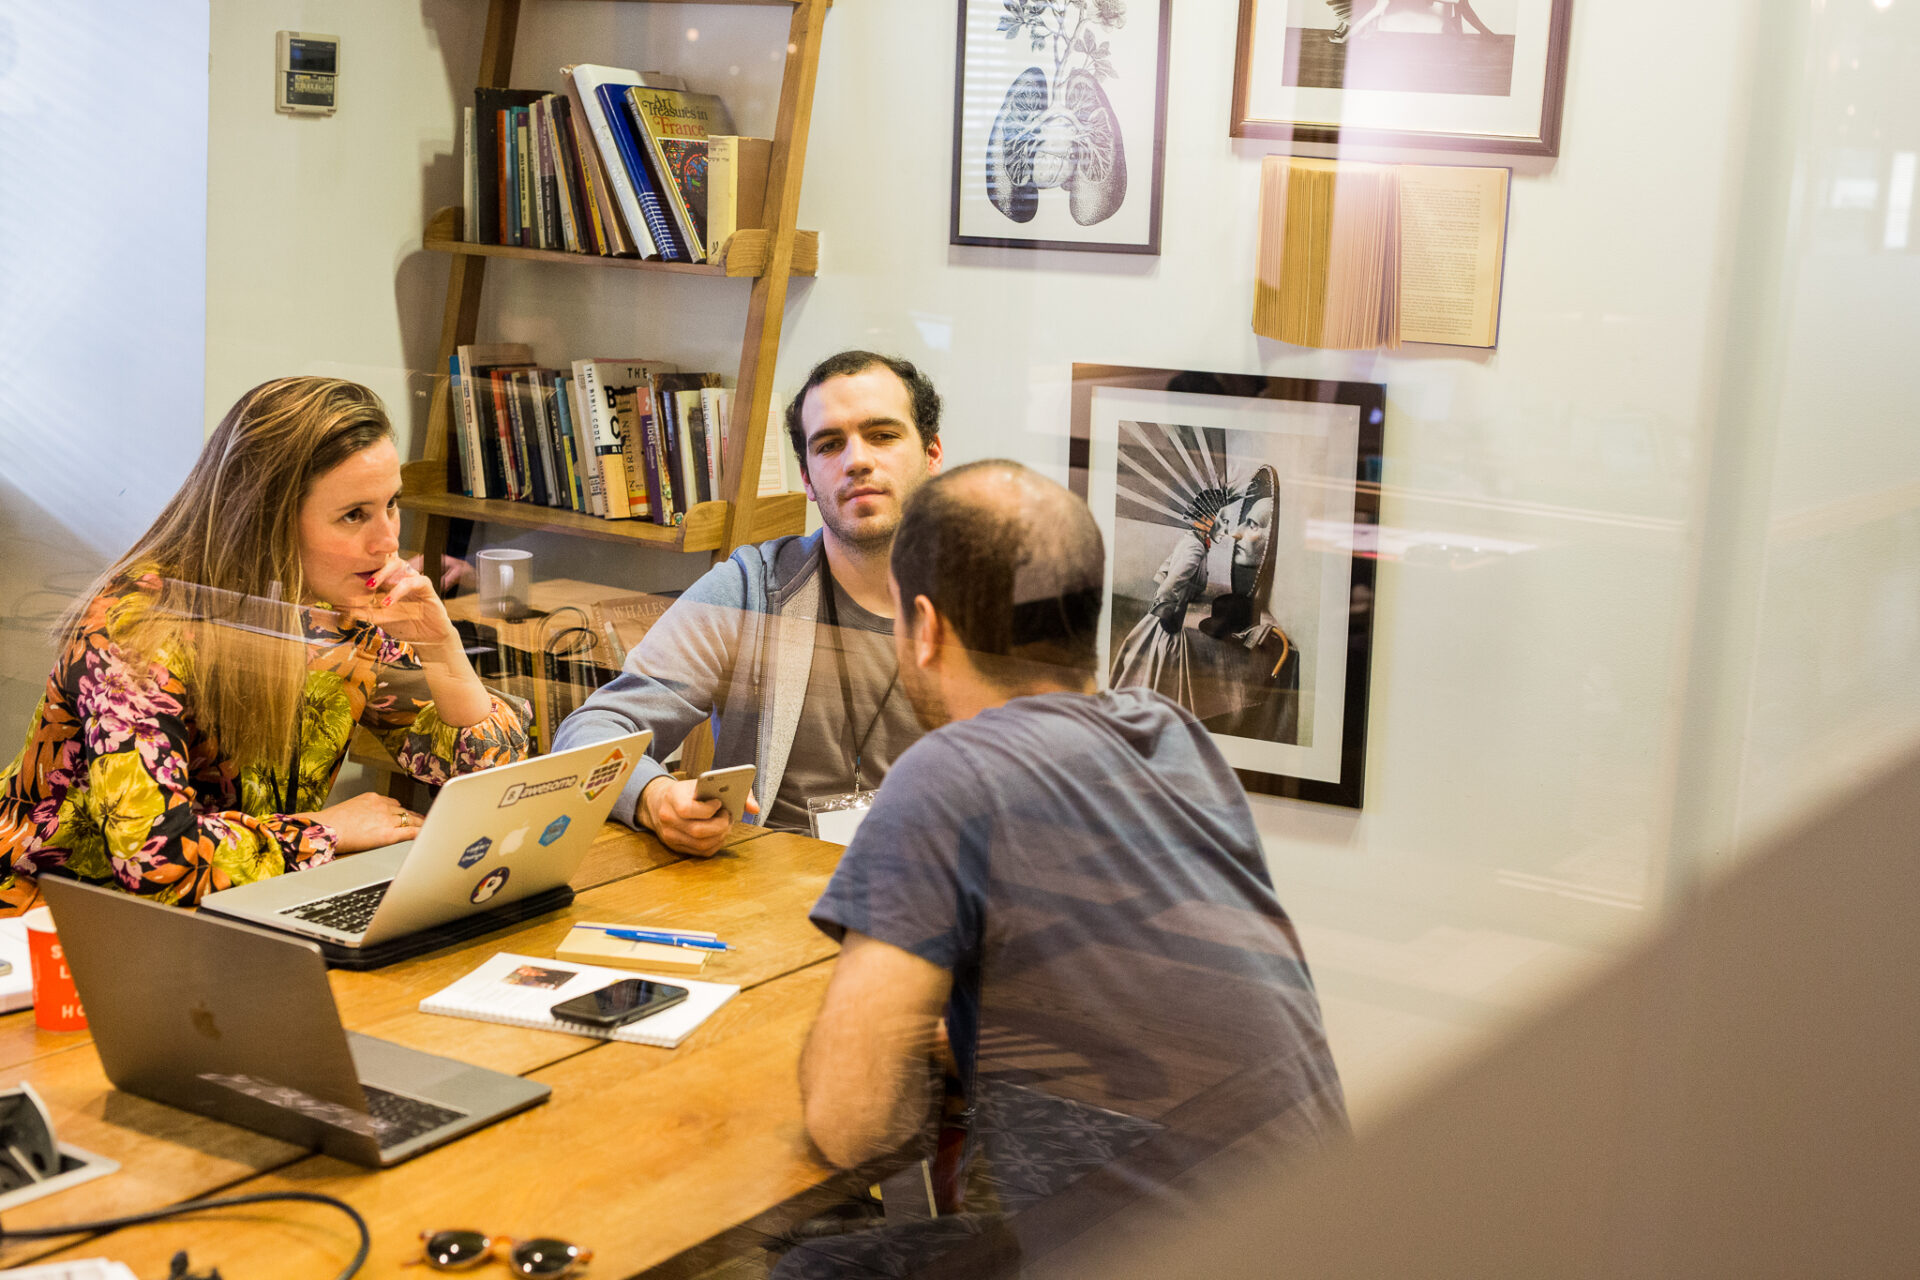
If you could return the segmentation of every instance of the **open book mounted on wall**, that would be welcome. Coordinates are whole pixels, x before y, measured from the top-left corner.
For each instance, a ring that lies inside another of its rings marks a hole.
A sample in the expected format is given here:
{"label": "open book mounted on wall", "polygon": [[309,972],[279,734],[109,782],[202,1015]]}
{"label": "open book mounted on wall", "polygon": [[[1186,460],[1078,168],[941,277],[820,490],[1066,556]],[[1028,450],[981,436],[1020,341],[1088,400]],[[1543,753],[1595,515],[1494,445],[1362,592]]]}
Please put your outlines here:
{"label": "open book mounted on wall", "polygon": [[1263,162],[1259,244],[1253,325],[1257,334],[1295,345],[1339,349],[1397,348],[1405,341],[1488,348],[1497,345],[1510,171],[1504,168],[1377,164],[1269,155]]}

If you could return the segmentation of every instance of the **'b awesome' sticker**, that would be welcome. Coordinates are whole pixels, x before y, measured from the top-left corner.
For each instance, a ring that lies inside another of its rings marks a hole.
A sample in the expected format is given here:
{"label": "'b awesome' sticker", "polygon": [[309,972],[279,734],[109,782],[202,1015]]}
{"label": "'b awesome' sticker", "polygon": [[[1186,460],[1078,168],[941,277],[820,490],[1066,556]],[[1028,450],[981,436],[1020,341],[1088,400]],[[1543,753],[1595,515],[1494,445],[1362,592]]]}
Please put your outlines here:
{"label": "'b awesome' sticker", "polygon": [[497,807],[507,807],[524,800],[564,790],[572,786],[579,780],[577,775],[569,775],[565,777],[544,782],[528,784],[515,783],[506,789]]}

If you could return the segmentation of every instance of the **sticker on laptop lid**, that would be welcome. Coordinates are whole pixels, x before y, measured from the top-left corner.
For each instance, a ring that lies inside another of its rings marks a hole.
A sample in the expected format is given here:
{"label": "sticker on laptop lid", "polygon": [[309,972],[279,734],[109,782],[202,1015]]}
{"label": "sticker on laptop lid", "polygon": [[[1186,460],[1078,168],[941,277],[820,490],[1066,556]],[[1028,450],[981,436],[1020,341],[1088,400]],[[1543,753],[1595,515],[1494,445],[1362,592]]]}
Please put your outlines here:
{"label": "sticker on laptop lid", "polygon": [[542,782],[528,784],[518,783],[511,784],[503,793],[497,807],[505,808],[525,800],[565,790],[573,786],[578,780],[577,774]]}
{"label": "sticker on laptop lid", "polygon": [[483,904],[498,894],[508,881],[510,874],[509,868],[502,866],[491,871],[476,884],[470,895],[470,902],[476,905]]}
{"label": "sticker on laptop lid", "polygon": [[492,843],[491,838],[483,836],[472,843],[462,852],[457,861],[458,868],[464,870],[474,865],[483,859],[491,847]]}
{"label": "sticker on laptop lid", "polygon": [[570,824],[570,817],[563,814],[552,821],[545,829],[539,839],[540,846],[549,846],[562,837]]}
{"label": "sticker on laptop lid", "polygon": [[623,773],[629,761],[622,749],[616,747],[598,764],[592,769],[582,784],[582,794],[589,803],[594,800]]}

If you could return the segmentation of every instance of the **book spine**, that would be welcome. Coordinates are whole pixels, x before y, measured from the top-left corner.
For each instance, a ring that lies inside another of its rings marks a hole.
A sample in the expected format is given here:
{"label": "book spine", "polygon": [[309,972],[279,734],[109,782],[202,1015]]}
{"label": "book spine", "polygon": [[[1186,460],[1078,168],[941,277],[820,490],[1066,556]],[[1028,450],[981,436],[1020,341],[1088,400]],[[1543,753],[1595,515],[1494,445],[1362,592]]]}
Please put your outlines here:
{"label": "book spine", "polygon": [[581,88],[571,68],[565,71],[567,118],[579,159],[583,185],[591,205],[595,228],[602,247],[601,252],[609,256],[631,255],[635,250],[622,225],[614,194],[601,162],[601,155],[593,134],[593,119],[581,96]]}
{"label": "book spine", "polygon": [[634,388],[621,397],[622,444],[628,479],[629,505],[634,515],[639,518],[655,519],[658,509],[656,493],[657,484],[650,476],[647,464],[647,413],[642,404],[647,393],[644,388]]}
{"label": "book spine", "polygon": [[520,395],[517,372],[509,372],[504,377],[509,440],[514,466],[514,482],[510,497],[520,501],[530,501],[533,493],[531,458],[526,447],[527,438],[524,417],[525,406]]}
{"label": "book spine", "polygon": [[708,139],[708,169],[706,218],[707,246],[710,258],[723,247],[738,226],[738,162],[740,137],[732,135],[715,135]]}
{"label": "book spine", "polygon": [[553,99],[550,94],[538,104],[538,133],[537,146],[541,169],[541,196],[546,228],[547,247],[557,251],[571,248],[560,192],[559,154],[552,144],[552,125],[551,106]]}
{"label": "book spine", "polygon": [[475,240],[482,243],[495,243],[497,234],[497,203],[495,185],[498,176],[497,157],[497,124],[494,112],[486,106],[484,90],[475,90],[474,166],[476,183],[474,197],[477,211]]}
{"label": "book spine", "polygon": [[528,175],[530,182],[531,242],[534,247],[549,250],[552,246],[545,197],[546,177],[544,156],[540,145],[541,123],[541,106],[536,102],[527,107],[526,136]]}
{"label": "book spine", "polygon": [[702,261],[705,255],[699,228],[686,201],[684,189],[672,157],[648,108],[648,100],[639,87],[628,87],[625,94],[627,108],[641,143],[665,212],[670,217],[677,242],[684,246],[691,261]]}
{"label": "book spine", "polygon": [[594,461],[590,438],[584,428],[579,387],[572,377],[563,377],[563,387],[575,472],[576,508],[584,514],[597,515],[589,490],[589,480]]}
{"label": "book spine", "polygon": [[525,398],[524,416],[528,427],[532,449],[537,461],[536,468],[537,486],[534,492],[534,499],[542,505],[558,506],[554,466],[554,458],[545,389],[542,375],[536,371],[523,374],[519,383]]}
{"label": "book spine", "polygon": [[702,416],[708,456],[708,474],[711,494],[716,498],[726,493],[723,475],[726,431],[721,409],[721,389],[709,387],[701,390]]}
{"label": "book spine", "polygon": [[677,487],[674,483],[673,431],[670,406],[663,403],[662,397],[656,392],[652,399],[649,426],[649,435],[655,458],[660,496],[660,512],[659,523],[670,525],[679,523],[681,512]]}
{"label": "book spine", "polygon": [[551,481],[540,418],[540,399],[537,374],[522,369],[514,375],[515,402],[520,414],[518,422],[528,478],[527,500],[542,505],[551,505]]}
{"label": "book spine", "polygon": [[712,471],[712,447],[707,438],[707,387],[697,391],[687,391],[687,438],[693,447],[693,473],[699,480],[697,488],[704,504],[714,500],[714,475]]}
{"label": "book spine", "polygon": [[574,127],[571,99],[561,94],[555,101],[555,120],[556,140],[562,159],[562,166],[567,178],[566,190],[570,203],[576,235],[583,253],[605,256],[607,251],[590,191],[588,170],[580,151]]}
{"label": "book spine", "polygon": [[561,372],[555,371],[549,375],[551,379],[551,403],[557,438],[562,457],[564,480],[562,505],[574,511],[585,511],[572,420],[568,400],[567,378]]}
{"label": "book spine", "polygon": [[462,110],[462,139],[463,147],[462,190],[463,210],[462,239],[470,244],[478,241],[479,210],[477,206],[478,180],[477,176],[476,129],[475,108],[465,106]]}
{"label": "book spine", "polygon": [[686,252],[677,239],[657,188],[654,175],[650,172],[634,122],[635,109],[629,98],[611,85],[602,85],[599,91],[614,132],[648,230],[662,258],[671,261],[683,260]]}
{"label": "book spine", "polygon": [[603,162],[602,169],[607,176],[626,227],[641,257],[660,257],[660,248],[653,240],[624,160],[621,134],[614,127],[614,119],[609,116],[601,90],[610,86],[595,86],[583,79],[580,83],[584,108],[588,111],[593,132]]}
{"label": "book spine", "polygon": [[531,152],[528,122],[528,107],[518,107],[514,109],[515,123],[516,166],[519,244],[524,247],[534,247],[537,243],[535,168]]}
{"label": "book spine", "polygon": [[457,353],[454,359],[456,378],[451,391],[458,401],[458,423],[463,443],[469,497],[487,498],[486,456],[482,446],[472,375],[462,358]]}
{"label": "book spine", "polygon": [[511,111],[502,107],[496,114],[497,167],[495,184],[497,201],[495,242],[502,245],[514,244],[513,234],[514,211],[516,207],[513,173]]}
{"label": "book spine", "polygon": [[553,506],[563,509],[571,509],[571,487],[564,445],[563,425],[560,420],[557,393],[552,372],[543,370],[535,376],[535,399],[540,407],[542,436],[549,467],[549,487]]}
{"label": "book spine", "polygon": [[490,450],[490,424],[483,411],[489,396],[484,373],[476,371],[466,353],[466,348],[461,348],[457,357],[461,366],[461,392],[465,405],[465,416],[475,467],[475,489],[472,495],[477,498],[488,498],[497,496],[494,480],[497,465]]}
{"label": "book spine", "polygon": [[557,95],[549,95],[546,101],[546,142],[554,172],[556,203],[564,247],[571,252],[590,252],[581,221],[576,211],[574,177],[568,151],[564,145],[561,130],[561,113],[566,101]]}
{"label": "book spine", "polygon": [[627,396],[619,419],[627,426],[622,438],[626,452],[626,487],[628,503],[636,515],[660,524],[660,479],[650,462],[653,446],[649,434],[649,423],[653,417],[646,388],[634,388]]}
{"label": "book spine", "polygon": [[681,513],[682,490],[677,445],[676,397],[674,392],[656,387],[653,407],[663,492],[667,495],[670,518]]}
{"label": "book spine", "polygon": [[592,379],[590,362],[575,361],[572,388],[576,428],[586,469],[586,481],[589,512],[597,517],[609,518],[611,513],[608,507],[605,470],[600,445],[599,432],[593,421],[594,403],[597,392],[597,379]]}
{"label": "book spine", "polygon": [[512,429],[512,422],[507,373],[495,371],[488,374],[493,402],[494,421],[504,483],[500,496],[509,499],[518,499],[521,495],[521,476]]}
{"label": "book spine", "polygon": [[601,485],[601,516],[611,519],[632,518],[628,475],[618,412],[610,389],[603,384],[592,361],[584,361],[576,365],[584,394],[596,469]]}
{"label": "book spine", "polygon": [[698,401],[698,389],[688,388],[676,392],[673,398],[673,409],[671,423],[673,429],[676,491],[680,497],[680,510],[684,512],[692,507],[698,499],[699,474],[696,468],[692,434],[691,406]]}
{"label": "book spine", "polygon": [[458,354],[449,357],[448,409],[449,421],[449,433],[455,444],[461,490],[466,496],[473,496],[471,457],[464,421],[464,401],[461,391]]}

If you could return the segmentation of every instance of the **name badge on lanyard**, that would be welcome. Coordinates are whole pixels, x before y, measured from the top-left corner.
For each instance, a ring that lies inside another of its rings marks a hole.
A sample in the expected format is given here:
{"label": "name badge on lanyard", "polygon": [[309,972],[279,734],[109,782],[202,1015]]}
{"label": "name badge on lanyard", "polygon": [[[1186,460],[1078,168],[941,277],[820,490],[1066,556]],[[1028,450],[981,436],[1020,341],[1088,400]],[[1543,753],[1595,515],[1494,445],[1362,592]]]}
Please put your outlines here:
{"label": "name badge on lanyard", "polygon": [[869,811],[877,793],[868,789],[808,798],[807,803],[810,832],[814,838],[844,846],[850,843],[855,832]]}
{"label": "name badge on lanyard", "polygon": [[861,765],[866,745],[879,722],[898,681],[897,667],[887,685],[864,732],[856,736],[851,681],[845,654],[845,634],[840,624],[835,596],[836,588],[831,571],[823,567],[825,575],[824,620],[831,629],[851,757],[852,791],[808,798],[807,803],[810,832],[816,839],[847,845],[873,803],[876,792],[862,786]]}

